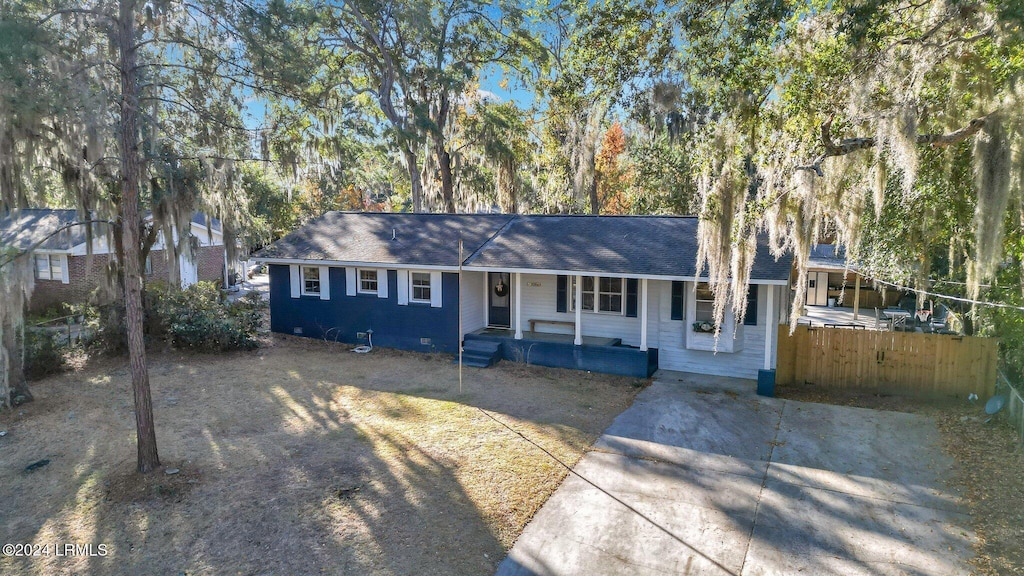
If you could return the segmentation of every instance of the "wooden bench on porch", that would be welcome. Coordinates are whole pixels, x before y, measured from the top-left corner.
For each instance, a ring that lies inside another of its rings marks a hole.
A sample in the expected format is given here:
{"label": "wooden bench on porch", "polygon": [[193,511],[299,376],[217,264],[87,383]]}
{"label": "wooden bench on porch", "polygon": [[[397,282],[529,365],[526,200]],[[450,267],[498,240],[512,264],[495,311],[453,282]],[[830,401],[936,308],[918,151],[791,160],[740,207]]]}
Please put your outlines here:
{"label": "wooden bench on porch", "polygon": [[573,321],[556,320],[542,319],[530,319],[528,322],[530,328],[530,332],[535,332],[536,324],[546,324],[569,327],[575,329],[575,322]]}

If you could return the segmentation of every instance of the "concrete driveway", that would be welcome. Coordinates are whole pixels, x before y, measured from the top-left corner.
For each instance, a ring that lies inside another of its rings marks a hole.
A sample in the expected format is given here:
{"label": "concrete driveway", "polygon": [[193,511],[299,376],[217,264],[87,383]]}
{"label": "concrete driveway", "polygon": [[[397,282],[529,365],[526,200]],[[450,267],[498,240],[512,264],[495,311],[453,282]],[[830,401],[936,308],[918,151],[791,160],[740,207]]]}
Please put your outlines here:
{"label": "concrete driveway", "polygon": [[571,474],[536,515],[497,570],[500,576],[524,575],[701,574],[715,575],[822,574],[944,575],[969,574],[967,560],[972,554],[969,518],[958,509],[955,496],[943,488],[943,479],[950,477],[952,462],[941,452],[939,433],[929,418],[908,414],[756,397],[752,381],[674,373],[660,373],[654,384],[639,395],[634,405],[619,416],[574,469],[582,478]]}

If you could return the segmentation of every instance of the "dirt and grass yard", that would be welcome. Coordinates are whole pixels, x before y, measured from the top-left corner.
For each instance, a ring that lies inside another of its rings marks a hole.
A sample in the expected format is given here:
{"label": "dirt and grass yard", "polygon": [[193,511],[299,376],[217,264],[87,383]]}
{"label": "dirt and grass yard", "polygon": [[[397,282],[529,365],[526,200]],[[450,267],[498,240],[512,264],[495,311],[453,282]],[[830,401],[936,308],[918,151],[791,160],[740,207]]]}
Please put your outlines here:
{"label": "dirt and grass yard", "polygon": [[[124,360],[97,360],[81,370],[34,383],[35,402],[0,414],[0,539],[0,543],[34,544],[39,557],[0,557],[0,573],[51,574],[223,574],[489,574],[567,472],[558,463],[489,417],[487,413],[532,439],[571,466],[630,402],[647,381],[503,363],[489,370],[466,369],[462,392],[449,357],[377,349],[366,355],[353,354],[345,347],[313,340],[277,336],[255,352],[220,355],[154,354],[149,360],[159,447],[164,469],[144,477],[135,473],[134,417],[128,372]],[[64,545],[93,545],[69,554]],[[50,461],[30,472],[25,467],[42,460]]]}

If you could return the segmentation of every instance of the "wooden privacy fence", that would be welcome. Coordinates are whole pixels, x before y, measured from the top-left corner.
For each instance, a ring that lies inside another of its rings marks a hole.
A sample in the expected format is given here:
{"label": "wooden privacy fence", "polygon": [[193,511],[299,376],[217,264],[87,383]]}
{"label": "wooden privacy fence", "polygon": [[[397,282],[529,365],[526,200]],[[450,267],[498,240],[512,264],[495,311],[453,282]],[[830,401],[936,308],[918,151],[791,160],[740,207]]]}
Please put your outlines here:
{"label": "wooden privacy fence", "polygon": [[781,325],[779,332],[776,383],[781,385],[806,382],[829,388],[869,390],[881,393],[920,396],[965,396],[975,392],[983,401],[994,393],[997,376],[997,353],[998,343],[997,339],[922,333],[799,327],[790,335],[788,326]]}

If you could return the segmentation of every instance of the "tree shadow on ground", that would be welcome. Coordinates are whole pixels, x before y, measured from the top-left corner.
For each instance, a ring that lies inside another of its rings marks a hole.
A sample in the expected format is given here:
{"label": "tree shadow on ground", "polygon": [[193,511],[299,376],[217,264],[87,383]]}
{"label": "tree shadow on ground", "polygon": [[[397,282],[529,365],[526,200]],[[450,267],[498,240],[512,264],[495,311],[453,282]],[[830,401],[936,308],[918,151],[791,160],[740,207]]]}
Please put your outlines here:
{"label": "tree shadow on ground", "polygon": [[[573,507],[602,507],[609,511],[609,533],[620,533],[623,525],[633,527],[633,534],[646,534],[647,558],[660,558],[658,569],[679,570],[687,558],[719,562],[699,573],[720,574],[758,573],[931,574],[966,574],[969,570],[963,560],[971,554],[967,520],[940,481],[949,464],[929,438],[938,436],[933,424],[924,419],[900,414],[747,398],[697,391],[665,393],[669,388],[649,389],[597,444],[601,453],[590,454],[577,469],[585,475],[601,461],[605,470],[599,483],[610,495],[588,487],[573,496]],[[503,576],[534,568],[546,543],[526,537],[504,566]],[[584,537],[599,543],[602,530],[567,522],[559,528],[567,540]],[[626,513],[623,503],[637,509],[635,514]],[[559,507],[559,493],[547,505]]]}
{"label": "tree shadow on ground", "polygon": [[[599,407],[608,417],[595,424],[585,382],[575,383],[546,401],[531,398],[532,392],[553,379],[541,377],[517,388],[516,375],[507,373],[471,381],[460,395],[456,382],[438,386],[437,377],[452,378],[454,367],[436,360],[383,355],[330,357],[323,352],[285,346],[249,354],[206,357],[163,356],[152,359],[151,372],[159,444],[165,468],[179,468],[177,476],[134,474],[134,423],[126,368],[116,365],[97,374],[70,374],[39,383],[40,399],[23,414],[0,413],[0,427],[12,432],[1,444],[0,493],[11,505],[0,512],[0,540],[20,542],[92,544],[93,557],[25,559],[0,559],[0,571],[33,574],[84,572],[92,574],[190,573],[478,574],[492,572],[505,552],[495,528],[495,510],[487,510],[466,490],[461,457],[418,437],[417,421],[432,425],[448,411],[460,419],[454,427],[470,421],[460,407],[479,405],[519,424],[534,425],[530,416],[539,416],[549,444],[565,444],[582,451],[590,429],[601,427],[637,392],[631,387],[621,391],[615,407]],[[507,435],[489,421],[486,428],[443,430],[452,434]],[[19,470],[37,455],[51,457],[51,464],[29,476]],[[557,420],[557,410],[583,414]]]}

